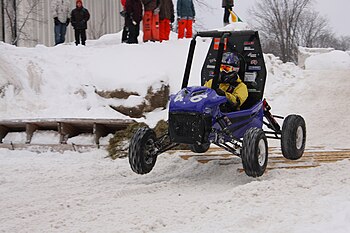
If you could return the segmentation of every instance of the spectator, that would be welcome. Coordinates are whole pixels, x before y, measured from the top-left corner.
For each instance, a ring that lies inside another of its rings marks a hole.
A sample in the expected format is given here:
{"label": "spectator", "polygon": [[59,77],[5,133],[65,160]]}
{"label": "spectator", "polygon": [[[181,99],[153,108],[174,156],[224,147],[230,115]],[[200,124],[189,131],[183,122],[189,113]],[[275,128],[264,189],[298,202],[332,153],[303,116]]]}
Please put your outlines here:
{"label": "spectator", "polygon": [[[177,3],[178,26],[178,37],[179,39],[184,38],[185,34],[187,39],[188,38],[192,38],[192,34],[193,34],[192,30],[192,26],[195,20],[195,10],[194,5],[192,0],[178,0]],[[186,30],[186,35],[185,33]]]}
{"label": "spectator", "polygon": [[85,46],[86,42],[86,37],[87,21],[89,20],[90,16],[89,11],[85,8],[83,7],[82,0],[77,0],[76,3],[76,8],[72,10],[71,15],[71,20],[75,33],[75,43],[76,45],[80,44],[80,40],[81,40],[81,44]]}
{"label": "spectator", "polygon": [[159,5],[159,0],[142,0],[143,5],[144,7],[143,26],[143,40],[144,42],[151,41],[159,41],[159,10],[160,12]]}
{"label": "spectator", "polygon": [[129,35],[127,43],[132,44],[136,44],[138,43],[138,39],[140,27],[140,23],[142,19],[142,5],[140,0],[127,0],[126,3],[126,16],[125,20],[127,26],[129,30]]}
{"label": "spectator", "polygon": [[122,34],[122,43],[126,43],[128,40],[128,36],[129,32],[128,31],[128,27],[126,25],[126,18],[125,20],[126,14],[126,0],[121,0],[121,4],[123,8],[123,9],[120,13],[123,18],[124,16],[124,24]]}
{"label": "spectator", "polygon": [[169,40],[169,37],[171,28],[170,24],[174,22],[174,6],[172,0],[160,0],[160,11],[159,15],[160,21],[159,33],[160,41],[167,40]]}
{"label": "spectator", "polygon": [[223,21],[225,26],[229,24],[229,21],[230,11],[232,11],[232,6],[233,8],[234,4],[233,0],[222,0],[222,6],[224,9],[224,16]]}
{"label": "spectator", "polygon": [[66,29],[69,24],[70,20],[69,16],[70,12],[70,1],[68,0],[53,0],[51,3],[51,7],[52,15],[54,19],[54,24],[55,24],[54,28],[55,38],[55,45],[60,44],[65,42]]}

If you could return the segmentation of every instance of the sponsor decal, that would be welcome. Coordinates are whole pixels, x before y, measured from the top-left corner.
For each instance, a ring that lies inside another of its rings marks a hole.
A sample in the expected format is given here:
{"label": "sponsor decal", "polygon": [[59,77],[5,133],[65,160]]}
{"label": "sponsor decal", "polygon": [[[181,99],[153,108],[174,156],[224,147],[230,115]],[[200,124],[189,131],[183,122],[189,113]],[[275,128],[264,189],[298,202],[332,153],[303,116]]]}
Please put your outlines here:
{"label": "sponsor decal", "polygon": [[215,65],[207,65],[207,68],[210,69],[215,69]]}
{"label": "sponsor decal", "polygon": [[250,46],[245,46],[244,49],[244,51],[253,51],[256,49]]}
{"label": "sponsor decal", "polygon": [[251,71],[261,71],[261,66],[248,66],[248,70]]}
{"label": "sponsor decal", "polygon": [[257,58],[258,54],[253,53],[249,53],[247,56],[251,58]]}
{"label": "sponsor decal", "polygon": [[209,58],[209,63],[216,63],[216,58],[211,58],[210,60]]}
{"label": "sponsor decal", "polygon": [[[220,39],[221,38],[214,38],[214,50],[218,50],[219,49]],[[225,38],[224,41],[224,49],[226,52],[227,46],[227,44],[228,38]]]}
{"label": "sponsor decal", "polygon": [[209,71],[209,77],[213,77],[214,75],[214,71]]}
{"label": "sponsor decal", "polygon": [[258,60],[251,60],[250,63],[252,65],[256,65],[254,66],[258,65]]}
{"label": "sponsor decal", "polygon": [[255,82],[257,75],[257,73],[255,72],[245,72],[244,81],[247,82]]}
{"label": "sponsor decal", "polygon": [[248,41],[244,42],[245,47],[247,45],[254,45],[254,41]]}

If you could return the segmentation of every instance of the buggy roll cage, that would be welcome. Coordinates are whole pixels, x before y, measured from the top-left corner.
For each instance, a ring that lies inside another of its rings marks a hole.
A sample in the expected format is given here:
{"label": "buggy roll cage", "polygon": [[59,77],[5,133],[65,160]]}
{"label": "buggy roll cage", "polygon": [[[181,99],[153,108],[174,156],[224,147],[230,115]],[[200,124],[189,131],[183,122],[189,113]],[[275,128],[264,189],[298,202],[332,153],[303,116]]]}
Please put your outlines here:
{"label": "buggy roll cage", "polygon": [[[220,72],[220,68],[225,48],[225,39],[229,37],[234,34],[235,35],[240,36],[248,32],[244,31],[203,31],[195,34],[191,41],[188,55],[181,89],[186,88],[188,85],[194,54],[196,45],[196,37],[213,38],[220,38],[219,43],[214,71],[213,81],[211,88],[216,89],[220,86],[218,81]],[[265,99],[262,99],[262,93],[260,99],[263,101],[263,106],[264,116],[267,121],[263,121],[263,124],[267,126],[271,131],[264,131],[268,138],[273,139],[281,139],[281,127],[278,123],[275,118],[280,119],[284,119],[284,117],[276,115],[272,115],[270,111],[271,108]],[[249,31],[249,33],[255,34],[260,45],[259,38],[257,32]],[[265,82],[266,76],[263,82],[262,92],[264,91]],[[264,67],[265,70],[265,64]]]}
{"label": "buggy roll cage", "polygon": [[196,39],[198,36],[201,37],[220,38],[220,40],[218,52],[216,59],[217,62],[214,69],[214,76],[211,89],[217,89],[218,87],[218,81],[220,70],[221,62],[224,50],[224,39],[231,35],[231,32],[223,31],[206,31],[204,32],[199,32],[195,34],[191,41],[190,45],[189,52],[185,69],[182,86],[182,89],[188,86],[189,78],[193,60],[194,53],[196,45]]}

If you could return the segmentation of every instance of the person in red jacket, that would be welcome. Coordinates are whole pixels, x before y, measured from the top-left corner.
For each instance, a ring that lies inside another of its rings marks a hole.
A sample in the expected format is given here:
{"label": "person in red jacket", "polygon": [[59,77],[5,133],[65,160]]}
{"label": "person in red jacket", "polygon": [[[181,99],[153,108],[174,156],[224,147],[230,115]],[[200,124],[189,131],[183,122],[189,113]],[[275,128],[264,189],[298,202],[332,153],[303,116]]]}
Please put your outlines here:
{"label": "person in red jacket", "polygon": [[174,6],[172,0],[160,0],[160,11],[159,15],[160,21],[159,33],[160,41],[167,40],[169,40],[169,37],[171,28],[170,24],[174,22]]}
{"label": "person in red jacket", "polygon": [[127,0],[126,3],[126,18],[125,16],[126,24],[127,28],[128,26],[129,32],[129,37],[127,41],[127,43],[132,44],[136,44],[138,43],[138,39],[140,27],[140,23],[142,19],[142,5],[140,0]]}
{"label": "person in red jacket", "polygon": [[143,27],[143,40],[144,42],[151,41],[159,41],[159,10],[160,12],[159,4],[160,4],[159,0],[142,0],[143,6],[144,6]]}

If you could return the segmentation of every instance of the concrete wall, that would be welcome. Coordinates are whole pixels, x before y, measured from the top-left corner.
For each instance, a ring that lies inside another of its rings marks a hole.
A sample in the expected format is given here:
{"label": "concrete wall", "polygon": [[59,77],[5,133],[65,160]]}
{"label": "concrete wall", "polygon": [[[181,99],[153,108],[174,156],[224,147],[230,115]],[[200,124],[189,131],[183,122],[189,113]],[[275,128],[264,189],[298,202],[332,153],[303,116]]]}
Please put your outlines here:
{"label": "concrete wall", "polygon": [[[88,25],[87,35],[88,39],[96,39],[105,34],[118,32],[122,29],[123,21],[119,13],[121,10],[120,0],[83,0],[84,7],[88,9],[91,15]],[[30,47],[39,44],[43,44],[47,46],[54,46],[54,24],[50,9],[51,0],[40,0],[40,3],[30,16],[31,20],[28,21],[24,28],[25,35],[22,35],[18,43],[18,46]],[[18,4],[19,26],[21,25],[21,19],[27,15],[29,2],[34,0],[23,0],[19,6]],[[74,42],[74,33],[71,25],[69,25],[67,29],[66,42]],[[75,0],[71,0],[72,9],[75,9]],[[2,39],[0,31],[0,40]],[[7,38],[6,42],[10,43]],[[9,30],[7,26],[5,30]],[[5,33],[9,35],[9,32]]]}

